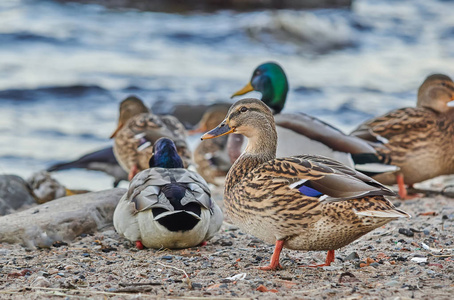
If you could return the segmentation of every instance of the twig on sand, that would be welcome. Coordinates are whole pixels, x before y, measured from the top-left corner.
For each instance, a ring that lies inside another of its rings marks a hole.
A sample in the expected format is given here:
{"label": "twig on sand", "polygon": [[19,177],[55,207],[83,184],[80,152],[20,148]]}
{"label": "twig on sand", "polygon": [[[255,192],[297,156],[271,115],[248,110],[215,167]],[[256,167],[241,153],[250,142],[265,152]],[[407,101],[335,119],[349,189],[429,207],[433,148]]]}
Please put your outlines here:
{"label": "twig on sand", "polygon": [[[37,287],[33,287],[29,286],[27,287],[23,287],[18,289],[10,290],[4,290],[0,291],[0,294],[15,294],[22,293],[26,290],[40,290],[40,292],[48,294],[52,294],[60,296],[66,296],[71,297],[76,296],[67,292],[84,293],[92,294],[109,295],[122,295],[127,296],[131,295],[127,293],[96,291],[97,290],[81,289],[75,289],[59,288]],[[155,297],[155,295],[140,294],[144,297],[151,297]],[[80,297],[80,295],[77,296]]]}
{"label": "twig on sand", "polygon": [[192,289],[193,288],[192,283],[190,279],[188,274],[187,274],[185,270],[172,266],[168,265],[158,262],[156,262],[156,263],[165,267],[171,268],[175,269],[184,273],[187,279],[189,289]]}

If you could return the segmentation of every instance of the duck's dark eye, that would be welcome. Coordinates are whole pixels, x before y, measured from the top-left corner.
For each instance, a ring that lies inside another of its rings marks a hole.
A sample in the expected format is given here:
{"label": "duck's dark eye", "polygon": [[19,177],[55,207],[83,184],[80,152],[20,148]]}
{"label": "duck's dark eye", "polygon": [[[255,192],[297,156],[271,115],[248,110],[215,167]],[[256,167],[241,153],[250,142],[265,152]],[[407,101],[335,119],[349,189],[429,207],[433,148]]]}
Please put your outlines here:
{"label": "duck's dark eye", "polygon": [[241,107],[240,110],[240,112],[245,112],[249,109],[246,107]]}

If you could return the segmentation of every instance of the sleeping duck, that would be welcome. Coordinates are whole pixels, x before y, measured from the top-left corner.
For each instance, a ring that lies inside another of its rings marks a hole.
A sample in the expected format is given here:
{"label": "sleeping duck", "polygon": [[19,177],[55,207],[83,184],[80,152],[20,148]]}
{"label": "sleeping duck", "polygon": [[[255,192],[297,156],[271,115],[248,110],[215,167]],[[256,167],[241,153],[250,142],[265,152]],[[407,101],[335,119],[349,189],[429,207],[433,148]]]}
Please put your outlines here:
{"label": "sleeping duck", "polygon": [[312,155],[304,155],[276,158],[277,139],[278,137],[272,112],[268,106],[258,99],[243,99],[232,105],[224,121],[212,130],[204,134],[201,139],[209,139],[232,133],[242,134],[248,138],[248,143],[244,151],[232,166],[226,178],[224,193],[225,212],[232,221],[243,230],[269,243],[274,243],[275,247],[270,264],[260,268],[264,270],[274,270],[280,268],[279,257],[283,247],[298,250],[327,250],[328,254],[324,265],[330,265],[334,260],[334,251],[352,242],[372,230],[400,217],[410,217],[407,213],[394,207],[387,197],[396,196],[394,192],[371,178],[329,158]]}
{"label": "sleeping duck", "polygon": [[137,247],[141,250],[144,246],[151,248],[184,248],[196,246],[212,238],[219,229],[223,220],[223,215],[221,209],[211,198],[211,194],[206,182],[198,174],[183,168],[183,162],[177,152],[174,142],[167,138],[159,138],[153,146],[153,154],[149,161],[149,168],[137,174],[130,183],[129,189],[119,202],[114,212],[113,221],[117,232],[129,240],[135,242]]}
{"label": "sleeping duck", "polygon": [[[278,136],[277,157],[282,157],[304,153],[321,155],[332,158],[358,170],[370,174],[374,174],[398,170],[397,167],[384,164],[377,158],[375,148],[369,143],[361,139],[347,135],[336,128],[316,118],[300,112],[290,113],[280,113],[284,107],[289,87],[288,81],[285,73],[281,66],[273,62],[269,62],[260,65],[254,70],[250,82],[243,88],[232,95],[232,97],[243,95],[254,90],[262,94],[261,100],[270,108],[275,116],[276,131]],[[234,162],[245,146],[242,136],[229,136],[228,146],[231,158]]]}
{"label": "sleeping duck", "polygon": [[[198,173],[208,182],[219,186],[224,184],[224,180],[231,165],[230,159],[228,154],[227,145],[227,141],[228,135],[217,139],[202,142],[198,144],[193,153],[194,161]],[[207,130],[216,126],[223,120],[231,104],[220,103],[212,106],[204,113],[197,127],[189,132],[189,134],[193,134],[206,132]]]}
{"label": "sleeping duck", "polygon": [[148,168],[148,163],[152,153],[152,146],[156,140],[163,136],[173,140],[177,148],[179,154],[183,160],[185,167],[189,165],[191,161],[191,153],[186,142],[186,134],[184,126],[174,117],[169,115],[161,116],[153,115],[140,99],[134,96],[130,96],[121,102],[119,119],[117,128],[110,138],[115,138],[113,150],[116,158],[121,166],[128,174],[129,181],[140,171]]}
{"label": "sleeping duck", "polygon": [[381,145],[376,148],[376,157],[382,161],[399,167],[399,171],[393,173],[379,174],[373,177],[380,182],[389,185],[397,183],[399,188],[399,194],[402,199],[411,198],[407,193],[405,183],[410,185],[442,175],[454,174],[454,139],[454,83],[448,76],[441,74],[434,74],[426,78],[418,91],[417,107],[408,107],[394,110],[386,114],[367,121],[354,130],[351,135]]}

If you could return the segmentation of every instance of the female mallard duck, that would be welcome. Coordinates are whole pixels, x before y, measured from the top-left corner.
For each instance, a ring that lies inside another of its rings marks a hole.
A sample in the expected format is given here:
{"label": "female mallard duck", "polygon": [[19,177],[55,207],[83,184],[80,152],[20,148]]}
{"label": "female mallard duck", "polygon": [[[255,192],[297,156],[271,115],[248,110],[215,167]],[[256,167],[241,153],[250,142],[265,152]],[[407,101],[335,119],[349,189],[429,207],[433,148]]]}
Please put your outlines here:
{"label": "female mallard duck", "polygon": [[115,138],[114,147],[114,154],[122,168],[129,173],[128,177],[130,181],[139,171],[148,169],[148,162],[152,153],[152,146],[155,141],[161,137],[166,137],[172,139],[176,145],[179,154],[182,158],[186,167],[190,164],[191,158],[191,153],[186,142],[186,135],[184,127],[174,116],[157,116],[151,113],[141,100],[134,96],[130,96],[121,102],[118,126],[110,138]]}
{"label": "female mallard duck", "polygon": [[[223,137],[199,143],[193,153],[193,156],[197,171],[207,182],[217,185],[223,185],[225,177],[231,165],[231,164],[227,149],[227,136],[223,136]],[[205,112],[196,129],[189,131],[189,134],[201,133],[215,127],[223,120],[229,109],[230,105],[222,104],[216,104],[211,107]],[[218,180],[220,179],[222,183]]]}
{"label": "female mallard duck", "polygon": [[454,174],[454,162],[452,158],[454,154],[454,107],[452,107],[454,98],[454,83],[448,76],[439,74],[428,76],[419,89],[417,106],[398,109],[363,123],[350,134],[375,143],[381,143],[380,147],[375,147],[378,158],[384,162],[398,166],[400,170],[394,173],[380,174],[373,177],[380,182],[388,185],[397,183],[399,187],[399,194],[402,199],[408,198],[405,183],[411,185],[441,175]]}
{"label": "female mallard duck", "polygon": [[[275,115],[276,128],[278,136],[277,157],[282,157],[304,153],[320,155],[332,158],[360,171],[372,174],[395,171],[397,167],[384,164],[376,158],[376,150],[368,143],[358,138],[346,135],[332,126],[318,119],[303,113],[280,113],[284,107],[289,87],[284,70],[277,63],[269,62],[260,65],[254,71],[250,82],[242,89],[233,94],[232,97],[242,95],[254,90],[261,92],[263,102],[269,106]],[[238,137],[231,137],[228,142],[232,160],[233,162],[241,152],[236,145],[241,145],[244,141],[238,141]]]}
{"label": "female mallard duck", "polygon": [[210,239],[219,229],[223,220],[223,216],[219,207],[211,198],[210,191],[205,181],[197,174],[183,168],[183,163],[172,140],[165,138],[159,138],[153,146],[153,155],[150,160],[150,168],[139,173],[131,181],[128,192],[121,198],[115,210],[113,218],[114,225],[118,233],[130,240],[136,242],[136,246],[140,249],[144,246],[151,248],[184,248],[198,245]]}
{"label": "female mallard duck", "polygon": [[273,270],[280,267],[279,256],[283,247],[299,250],[329,250],[325,265],[329,265],[334,259],[334,250],[346,245],[372,230],[400,217],[410,217],[407,213],[395,208],[385,196],[395,196],[394,192],[372,179],[336,161],[321,156],[303,155],[276,159],[277,135],[272,112],[264,103],[256,99],[243,99],[232,105],[225,119],[219,126],[202,136],[203,140],[231,133],[243,134],[249,140],[245,150],[232,166],[226,178],[226,184],[224,192],[225,210],[227,214],[234,223],[247,232],[269,243],[275,243],[275,249],[269,266],[260,268],[264,270]]}

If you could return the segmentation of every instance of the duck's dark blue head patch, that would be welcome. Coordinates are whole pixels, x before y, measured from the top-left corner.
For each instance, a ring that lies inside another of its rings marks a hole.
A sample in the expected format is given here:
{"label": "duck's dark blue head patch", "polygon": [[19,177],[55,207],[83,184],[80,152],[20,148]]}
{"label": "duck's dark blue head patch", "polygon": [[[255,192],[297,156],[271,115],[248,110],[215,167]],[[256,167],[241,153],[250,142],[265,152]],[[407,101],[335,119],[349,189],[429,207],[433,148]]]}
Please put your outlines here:
{"label": "duck's dark blue head patch", "polygon": [[153,155],[150,160],[149,163],[150,168],[154,167],[169,168],[184,168],[182,160],[178,154],[176,147],[173,141],[167,138],[159,138],[155,143],[153,147]]}

